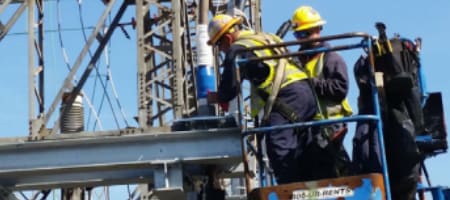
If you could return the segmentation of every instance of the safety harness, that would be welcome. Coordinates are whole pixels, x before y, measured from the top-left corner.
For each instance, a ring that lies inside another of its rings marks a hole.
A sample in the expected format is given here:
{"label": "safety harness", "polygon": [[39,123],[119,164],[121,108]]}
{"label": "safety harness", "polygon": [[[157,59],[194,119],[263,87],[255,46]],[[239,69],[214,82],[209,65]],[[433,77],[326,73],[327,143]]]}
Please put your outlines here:
{"label": "safety harness", "polygon": [[[293,82],[300,80],[307,79],[307,74],[301,71],[293,65],[289,63],[288,58],[283,58],[278,60],[278,62],[272,59],[269,59],[264,61],[268,66],[272,66],[268,78],[261,84],[256,88],[257,92],[261,99],[265,102],[264,109],[264,114],[263,121],[268,120],[268,117],[273,108],[274,104],[278,104],[276,98],[280,89],[285,86]],[[236,43],[247,47],[252,46],[256,46],[256,44],[262,46],[273,44],[281,41],[281,39],[274,35],[262,33],[255,33],[251,34],[241,34],[237,42]],[[278,47],[270,50],[266,49],[253,51],[259,57],[270,56],[274,54],[281,55],[287,53],[287,49],[284,47]],[[292,110],[287,108],[286,110]],[[286,107],[286,105],[282,107]]]}
{"label": "safety harness", "polygon": [[[315,95],[318,101],[319,105],[320,112],[318,112],[314,118],[317,120],[337,118],[341,118],[345,116],[349,116],[352,114],[352,110],[348,101],[346,97],[340,102],[331,101],[323,98],[319,98]],[[325,53],[318,54],[306,64],[305,68],[310,78],[318,77],[322,76],[324,57],[325,57]]]}
{"label": "safety harness", "polygon": [[[276,64],[276,69],[273,76],[269,75],[269,78],[262,84],[256,90],[257,95],[265,102],[263,123],[267,122],[271,110],[275,110],[292,123],[301,122],[300,118],[296,112],[287,104],[278,98],[276,98],[280,89],[289,83],[300,80],[307,79],[309,76],[295,65],[296,70],[302,71],[305,76],[295,80],[286,80],[286,67],[294,62],[282,57]],[[341,175],[347,173],[346,168],[347,164],[346,159],[340,156],[337,147],[341,146],[331,143],[340,142],[347,131],[345,126],[343,129],[333,134],[327,134],[325,135],[327,142],[326,146],[318,145],[335,158],[336,170],[336,175]],[[266,45],[273,44],[277,42],[281,42],[281,39],[273,35],[258,33],[256,34],[251,34],[240,36],[238,41],[235,43],[247,46],[252,46],[242,41],[248,40],[255,41],[261,45]],[[281,47],[272,49],[272,54],[281,55],[286,54],[288,50],[284,47]],[[314,70],[319,70],[313,75],[320,75],[322,70],[323,63],[323,54],[319,62],[313,63],[320,65],[320,68]],[[319,100],[315,94],[315,98],[318,102],[318,107],[321,111]],[[323,114],[323,112],[319,112],[322,118],[328,116],[327,114]],[[257,56],[260,57],[266,56],[254,51]],[[301,128],[296,130],[300,132]],[[348,111],[345,115],[349,115]],[[326,132],[325,130],[320,132]],[[313,92],[314,88],[312,88]]]}

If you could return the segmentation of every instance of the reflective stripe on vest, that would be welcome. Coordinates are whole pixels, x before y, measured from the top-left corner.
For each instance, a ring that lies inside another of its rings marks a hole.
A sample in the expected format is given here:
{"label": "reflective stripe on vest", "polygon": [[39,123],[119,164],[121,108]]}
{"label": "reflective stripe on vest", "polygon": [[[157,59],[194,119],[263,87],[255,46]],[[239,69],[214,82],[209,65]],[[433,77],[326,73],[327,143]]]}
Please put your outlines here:
{"label": "reflective stripe on vest", "polygon": [[[345,116],[349,116],[352,115],[352,110],[348,101],[346,97],[341,103],[325,99],[319,98],[318,100],[321,109],[323,113],[318,112],[314,118],[317,119],[326,119],[341,118]],[[311,60],[306,64],[306,69],[310,77],[317,77],[321,76],[323,68],[323,62],[325,53],[320,53]]]}
{"label": "reflective stripe on vest", "polygon": [[[306,73],[302,71],[295,65],[287,60],[287,63],[284,75],[281,84],[281,88],[282,88],[296,81],[302,80],[308,77]],[[272,93],[271,88],[275,75],[276,68],[279,64],[279,60],[275,59],[267,59],[263,61],[269,68],[269,74],[265,81],[256,87],[263,90],[269,94]],[[259,46],[267,45],[269,41],[265,41],[261,40],[261,36],[246,34],[239,37],[237,41],[234,44],[242,45],[248,48],[252,47]],[[262,108],[264,108],[265,103],[261,98],[256,98],[252,104],[252,108],[251,115],[256,116]],[[269,49],[254,50],[253,53],[258,57],[265,57],[274,55],[273,51]],[[269,34],[266,39],[271,38],[275,41],[276,38],[272,38]],[[253,96],[258,96],[257,94]]]}

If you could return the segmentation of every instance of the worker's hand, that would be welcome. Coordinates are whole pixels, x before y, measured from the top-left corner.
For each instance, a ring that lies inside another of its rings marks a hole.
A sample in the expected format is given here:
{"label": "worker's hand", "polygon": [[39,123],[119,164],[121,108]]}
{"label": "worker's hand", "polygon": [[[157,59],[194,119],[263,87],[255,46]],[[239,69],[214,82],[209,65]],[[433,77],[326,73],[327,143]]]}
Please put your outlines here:
{"label": "worker's hand", "polygon": [[219,103],[219,105],[224,112],[228,112],[229,108],[229,103],[227,102],[223,103]]}
{"label": "worker's hand", "polygon": [[217,92],[208,92],[207,96],[207,100],[208,104],[219,104],[220,108],[225,112],[228,112],[229,108],[229,103],[227,102],[221,102],[223,103],[218,102],[218,97]]}
{"label": "worker's hand", "polygon": [[217,92],[212,92],[208,91],[207,96],[207,100],[208,104],[217,104],[218,102],[218,97]]}

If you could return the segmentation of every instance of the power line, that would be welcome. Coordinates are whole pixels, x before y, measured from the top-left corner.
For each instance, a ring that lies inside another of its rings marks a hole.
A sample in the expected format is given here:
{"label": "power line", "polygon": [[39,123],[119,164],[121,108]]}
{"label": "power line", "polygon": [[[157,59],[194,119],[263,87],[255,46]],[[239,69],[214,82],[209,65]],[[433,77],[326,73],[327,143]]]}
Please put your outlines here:
{"label": "power line", "polygon": [[[67,32],[82,31],[83,29],[81,28],[67,28],[63,29],[60,29],[62,30],[56,29],[52,29],[44,31],[44,33],[57,33],[61,31],[62,32]],[[28,35],[28,32],[11,32],[13,33],[8,33],[7,36],[13,36]],[[95,28],[96,27],[89,26],[91,27],[85,27],[84,29],[87,30],[91,30]]]}

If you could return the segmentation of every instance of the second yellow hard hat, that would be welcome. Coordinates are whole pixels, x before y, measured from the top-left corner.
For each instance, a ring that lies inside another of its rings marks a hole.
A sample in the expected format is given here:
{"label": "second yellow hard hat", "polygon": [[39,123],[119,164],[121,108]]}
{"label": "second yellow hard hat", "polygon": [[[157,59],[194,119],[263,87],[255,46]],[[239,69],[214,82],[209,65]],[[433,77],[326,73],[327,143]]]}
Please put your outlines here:
{"label": "second yellow hard hat", "polygon": [[291,20],[292,20],[293,28],[294,31],[300,31],[324,25],[327,22],[322,19],[320,15],[316,10],[309,6],[302,6],[298,8],[297,8],[294,13]]}

